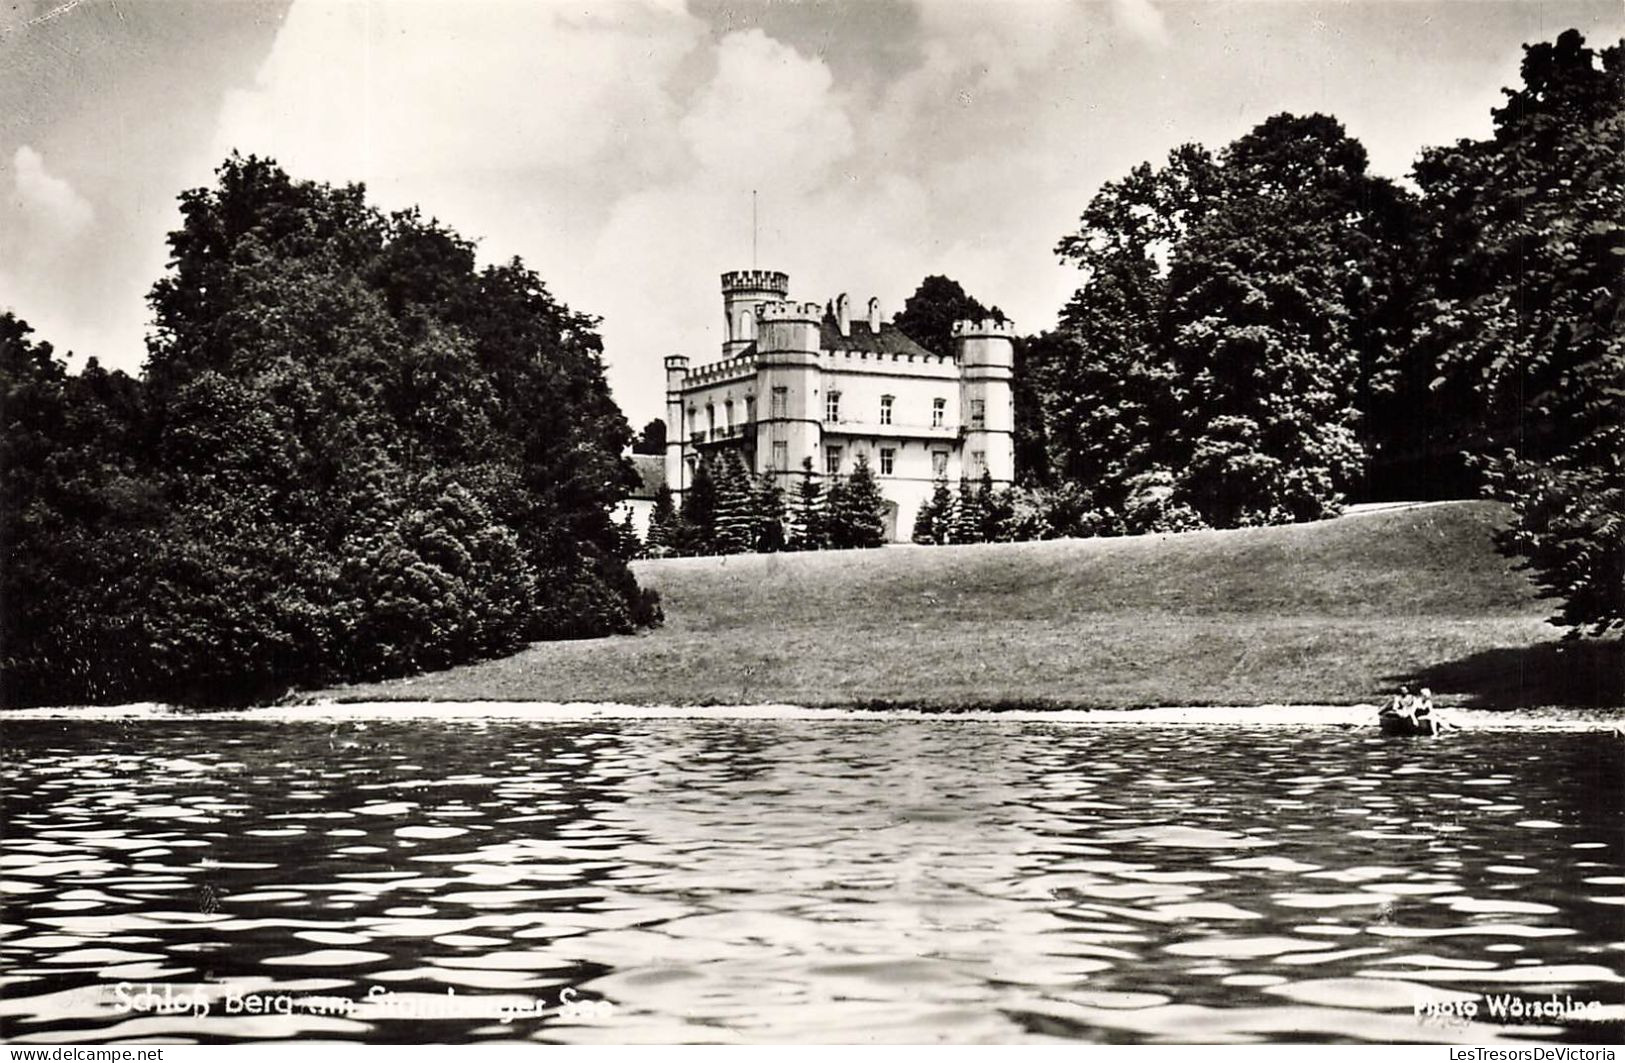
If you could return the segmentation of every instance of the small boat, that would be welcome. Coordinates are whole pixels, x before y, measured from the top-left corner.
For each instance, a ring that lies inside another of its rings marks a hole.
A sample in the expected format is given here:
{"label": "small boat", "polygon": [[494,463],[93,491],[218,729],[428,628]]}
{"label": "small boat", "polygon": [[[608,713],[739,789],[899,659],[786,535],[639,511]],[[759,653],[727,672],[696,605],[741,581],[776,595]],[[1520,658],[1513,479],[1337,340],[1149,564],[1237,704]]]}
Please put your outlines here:
{"label": "small boat", "polygon": [[1379,723],[1383,734],[1403,736],[1433,736],[1441,733],[1447,728],[1429,714],[1418,718],[1396,713],[1385,712],[1379,714]]}
{"label": "small boat", "polygon": [[1388,705],[1379,711],[1379,726],[1384,734],[1403,736],[1434,736],[1453,729],[1452,725],[1433,713],[1432,692],[1424,687],[1419,695],[1412,695],[1408,690],[1402,688],[1402,692],[1394,696]]}

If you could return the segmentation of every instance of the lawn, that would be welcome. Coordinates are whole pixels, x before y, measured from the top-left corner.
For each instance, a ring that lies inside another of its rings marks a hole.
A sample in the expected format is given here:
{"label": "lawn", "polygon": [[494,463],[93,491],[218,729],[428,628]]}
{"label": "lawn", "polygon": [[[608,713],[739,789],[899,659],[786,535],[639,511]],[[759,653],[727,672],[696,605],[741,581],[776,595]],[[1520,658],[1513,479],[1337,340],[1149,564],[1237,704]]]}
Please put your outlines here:
{"label": "lawn", "polygon": [[1507,708],[1551,704],[1621,704],[1621,642],[1562,644],[1544,619],[1553,609],[1490,541],[1506,511],[1491,503],[1461,502],[1353,514],[1331,521],[1287,527],[1130,538],[644,561],[635,566],[640,580],[661,593],[667,624],[657,631],[627,637],[537,644],[514,656],[409,679],[339,688],[314,695],[350,700],[610,701],[653,704],[776,703],[815,705],[897,704],[932,708],[1373,702],[1402,683],[1432,686],[1446,703]]}

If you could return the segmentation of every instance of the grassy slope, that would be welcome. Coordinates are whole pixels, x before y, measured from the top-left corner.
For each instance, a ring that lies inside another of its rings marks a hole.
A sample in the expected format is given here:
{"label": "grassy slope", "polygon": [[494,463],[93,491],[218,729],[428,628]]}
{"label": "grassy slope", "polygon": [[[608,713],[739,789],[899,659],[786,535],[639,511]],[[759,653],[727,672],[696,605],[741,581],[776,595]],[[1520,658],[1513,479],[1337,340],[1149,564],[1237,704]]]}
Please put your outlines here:
{"label": "grassy slope", "polygon": [[1559,648],[1543,619],[1551,610],[1489,542],[1502,510],[1488,503],[1456,503],[1360,514],[1312,525],[1142,538],[652,561],[638,564],[639,578],[661,592],[668,622],[660,631],[632,637],[536,645],[515,656],[427,676],[324,692],[341,698],[842,704],[883,701],[942,706],[1030,703],[1084,706],[1373,701],[1401,681],[1419,682],[1478,705],[1619,702],[1619,646]]}

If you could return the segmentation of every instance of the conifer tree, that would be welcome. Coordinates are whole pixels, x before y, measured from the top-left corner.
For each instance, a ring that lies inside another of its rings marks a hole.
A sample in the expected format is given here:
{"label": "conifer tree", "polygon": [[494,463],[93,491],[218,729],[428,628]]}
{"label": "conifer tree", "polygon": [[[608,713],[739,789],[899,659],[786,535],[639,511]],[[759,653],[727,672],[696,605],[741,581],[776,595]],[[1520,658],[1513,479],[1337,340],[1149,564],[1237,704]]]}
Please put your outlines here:
{"label": "conifer tree", "polygon": [[783,489],[779,487],[772,473],[764,473],[757,482],[754,496],[755,548],[757,552],[772,553],[785,549],[786,543],[785,527],[786,509]]}
{"label": "conifer tree", "polygon": [[681,537],[679,543],[679,552],[690,555],[713,554],[717,511],[717,489],[710,461],[701,461],[696,465],[692,481],[683,497],[680,512]]}
{"label": "conifer tree", "polygon": [[937,545],[947,544],[950,539],[955,513],[954,501],[945,475],[937,477],[932,497],[929,504],[933,515],[932,542]]}
{"label": "conifer tree", "polygon": [[813,471],[811,457],[802,459],[802,478],[798,487],[797,498],[791,521],[792,525],[790,548],[796,550],[817,550],[826,547],[823,496],[821,486]]}
{"label": "conifer tree", "polygon": [[633,520],[632,512],[629,508],[624,514],[621,522],[617,527],[618,547],[620,551],[620,556],[628,560],[636,558],[642,555],[644,551],[644,545],[637,533]]}
{"label": "conifer tree", "polygon": [[669,486],[663,485],[658,490],[650,519],[645,550],[648,556],[664,556],[675,551],[678,537],[678,518]]}
{"label": "conifer tree", "polygon": [[1007,491],[1000,491],[995,488],[989,470],[984,470],[978,490],[977,499],[980,512],[980,534],[982,541],[989,542],[1009,541],[1009,527],[1012,515],[1012,505]]}
{"label": "conifer tree", "polygon": [[831,546],[838,549],[879,547],[884,541],[884,524],[881,516],[885,503],[866,455],[859,453],[852,477],[831,487],[826,504],[828,538]]}
{"label": "conifer tree", "polygon": [[932,545],[936,542],[938,513],[935,507],[935,498],[924,501],[917,510],[911,535],[911,541],[917,545]]}
{"label": "conifer tree", "polygon": [[717,502],[715,532],[713,544],[716,553],[729,554],[749,552],[755,548],[756,529],[755,500],[753,486],[737,452],[730,451],[716,461],[714,470]]}
{"label": "conifer tree", "polygon": [[970,479],[961,479],[957,504],[952,524],[951,537],[955,544],[982,542],[982,506],[978,491],[973,488]]}

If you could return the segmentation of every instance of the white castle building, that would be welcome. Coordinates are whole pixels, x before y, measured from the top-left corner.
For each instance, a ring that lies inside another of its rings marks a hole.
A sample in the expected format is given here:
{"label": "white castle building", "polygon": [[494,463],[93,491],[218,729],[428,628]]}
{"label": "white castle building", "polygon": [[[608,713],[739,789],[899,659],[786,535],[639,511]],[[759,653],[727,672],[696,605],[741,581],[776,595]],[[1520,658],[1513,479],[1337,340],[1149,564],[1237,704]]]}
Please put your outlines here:
{"label": "white castle building", "polygon": [[753,474],[772,473],[792,500],[807,458],[819,478],[850,475],[860,455],[866,455],[887,504],[885,521],[888,540],[907,539],[920,506],[930,498],[936,480],[980,479],[985,469],[998,486],[1013,480],[1013,326],[991,320],[956,323],[952,351],[929,351],[881,318],[877,299],[869,299],[865,316],[853,318],[845,293],[826,306],[789,301],[787,274],[750,269],[721,275],[726,332],[720,360],[691,369],[686,355],[665,358],[667,390],[665,480],[679,502],[701,459],[721,449],[736,449]]}

